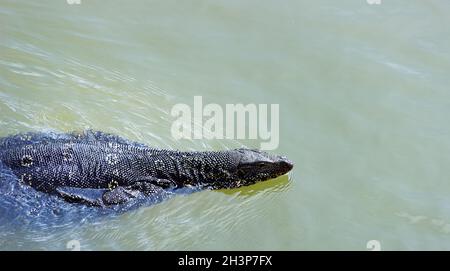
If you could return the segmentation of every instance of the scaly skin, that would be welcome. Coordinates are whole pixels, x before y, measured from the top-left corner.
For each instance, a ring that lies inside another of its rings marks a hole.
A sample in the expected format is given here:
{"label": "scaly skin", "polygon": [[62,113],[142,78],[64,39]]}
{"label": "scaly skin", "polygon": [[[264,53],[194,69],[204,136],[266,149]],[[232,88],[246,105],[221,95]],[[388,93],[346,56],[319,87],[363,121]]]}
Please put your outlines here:
{"label": "scaly skin", "polygon": [[0,160],[11,169],[21,182],[43,192],[58,195],[69,201],[101,206],[123,203],[140,195],[146,196],[155,194],[165,189],[177,189],[188,186],[213,189],[234,188],[277,177],[286,173],[293,168],[292,162],[281,156],[277,156],[256,150],[240,149],[224,151],[188,152],[155,149],[112,135],[100,132],[87,131],[79,134],[54,134],[30,133],[7,137],[0,140]]}

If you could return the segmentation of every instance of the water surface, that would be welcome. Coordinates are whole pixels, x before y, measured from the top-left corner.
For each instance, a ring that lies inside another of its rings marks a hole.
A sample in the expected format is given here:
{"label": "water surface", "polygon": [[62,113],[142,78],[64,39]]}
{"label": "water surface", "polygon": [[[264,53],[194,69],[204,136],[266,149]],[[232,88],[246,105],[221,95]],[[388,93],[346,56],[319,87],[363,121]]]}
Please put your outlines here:
{"label": "water surface", "polygon": [[383,250],[450,249],[450,171],[450,125],[448,118],[450,111],[450,28],[450,2],[444,0],[424,1],[416,0],[382,1],[382,5],[368,5],[365,0],[319,1],[125,1],[81,0],[81,5],[69,5],[64,1],[22,1],[0,0],[0,136],[28,131],[65,131],[93,129],[109,132],[156,147],[186,150],[217,150],[244,146],[257,147],[260,142],[248,140],[174,140],[169,131],[173,120],[170,111],[175,103],[192,104],[194,95],[202,95],[205,103],[275,103],[280,105],[280,146],[274,151],[287,156],[297,164],[290,176],[234,191],[206,191],[173,198],[163,203],[114,216],[104,216],[93,221],[68,220],[49,227],[15,226],[19,222],[6,219],[8,212],[1,208],[0,249],[64,250],[69,240],[79,240],[82,250],[204,250],[315,250],[366,250],[367,240],[378,240]]}

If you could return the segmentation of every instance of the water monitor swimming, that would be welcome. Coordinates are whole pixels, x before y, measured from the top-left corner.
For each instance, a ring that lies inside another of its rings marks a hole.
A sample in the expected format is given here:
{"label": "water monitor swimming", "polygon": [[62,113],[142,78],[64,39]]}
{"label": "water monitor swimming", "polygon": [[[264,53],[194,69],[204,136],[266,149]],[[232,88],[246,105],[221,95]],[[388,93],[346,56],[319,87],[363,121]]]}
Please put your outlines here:
{"label": "water monitor swimming", "polygon": [[166,190],[175,191],[184,187],[196,187],[200,189],[212,189],[235,188],[274,178],[287,173],[292,169],[293,163],[285,157],[269,154],[258,150],[238,149],[223,151],[184,152],[171,150],[154,149],[139,143],[129,141],[118,136],[96,131],[87,131],[80,133],[61,134],[33,133],[21,134],[0,139],[0,162],[9,167],[21,183],[30,186],[39,191],[59,196],[67,201],[96,206],[104,206],[120,204],[141,197],[154,197]]}

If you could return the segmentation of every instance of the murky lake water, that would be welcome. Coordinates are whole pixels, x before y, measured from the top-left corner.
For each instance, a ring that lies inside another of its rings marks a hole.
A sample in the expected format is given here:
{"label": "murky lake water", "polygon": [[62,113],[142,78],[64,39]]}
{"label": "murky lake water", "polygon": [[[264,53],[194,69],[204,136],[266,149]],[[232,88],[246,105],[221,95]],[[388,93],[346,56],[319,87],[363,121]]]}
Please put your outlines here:
{"label": "murky lake water", "polygon": [[81,5],[68,5],[66,1],[12,1],[0,0],[0,136],[27,131],[70,131],[90,128],[113,133],[157,147],[187,150],[228,149],[242,146],[259,147],[259,141],[243,140],[175,140],[169,131],[173,120],[169,110],[177,103],[192,104],[194,95],[202,95],[205,103],[267,103],[280,105],[280,146],[274,152],[288,156],[296,165],[290,176],[234,191],[207,191],[176,197],[160,204],[87,222],[70,221],[49,227],[15,227],[3,217],[0,235],[0,249],[65,249],[69,240],[79,240],[82,250],[114,249],[137,250],[293,250],[338,249],[366,250],[368,240],[379,240],[382,250],[450,249],[450,121],[450,27],[450,2],[445,0],[423,1],[382,1],[382,5],[370,5],[364,0],[322,1],[195,1],[109,1],[81,0]]}

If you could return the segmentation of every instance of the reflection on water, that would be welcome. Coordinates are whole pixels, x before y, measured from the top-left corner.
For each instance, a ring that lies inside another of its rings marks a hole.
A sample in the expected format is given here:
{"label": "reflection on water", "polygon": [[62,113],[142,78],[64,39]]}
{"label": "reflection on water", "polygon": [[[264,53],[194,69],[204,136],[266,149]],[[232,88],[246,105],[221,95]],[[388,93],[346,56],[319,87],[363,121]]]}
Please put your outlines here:
{"label": "reflection on water", "polygon": [[259,182],[253,185],[249,186],[242,187],[235,189],[218,190],[228,195],[233,195],[235,194],[239,196],[253,196],[259,193],[276,193],[285,191],[289,186],[290,184],[288,175],[284,175],[274,179],[263,182]]}
{"label": "reflection on water", "polygon": [[[174,197],[162,203],[117,214],[97,215],[89,209],[81,211],[56,200],[51,201],[52,208],[35,209],[31,206],[23,206],[28,213],[14,213],[11,208],[25,205],[11,185],[10,194],[2,195],[0,207],[0,249],[65,249],[71,240],[79,241],[80,249],[179,249],[264,249],[346,249],[365,250],[368,240],[379,240],[382,250],[401,249],[449,249],[450,237],[443,228],[449,220],[449,166],[450,160],[449,87],[450,54],[449,1],[382,1],[382,5],[368,5],[366,1],[247,1],[229,0],[188,2],[131,0],[125,4],[119,1],[84,1],[79,5],[69,5],[64,1],[22,1],[2,0],[0,6],[0,136],[28,131],[62,132],[91,129],[113,133],[154,147],[187,150],[217,150],[243,147],[258,147],[260,142],[249,140],[174,140],[169,132],[173,120],[169,112],[176,103],[190,104],[194,96],[202,95],[204,103],[280,104],[280,146],[275,152],[289,157],[296,165],[290,176],[231,191],[206,191]],[[428,219],[417,219],[417,224],[398,214],[418,214]],[[13,177],[3,168],[1,174],[2,184],[9,184]],[[40,205],[39,194],[28,191],[23,197],[37,197],[31,202]],[[50,216],[58,217],[49,228],[40,223]],[[67,207],[69,216],[56,216],[53,211]]]}

